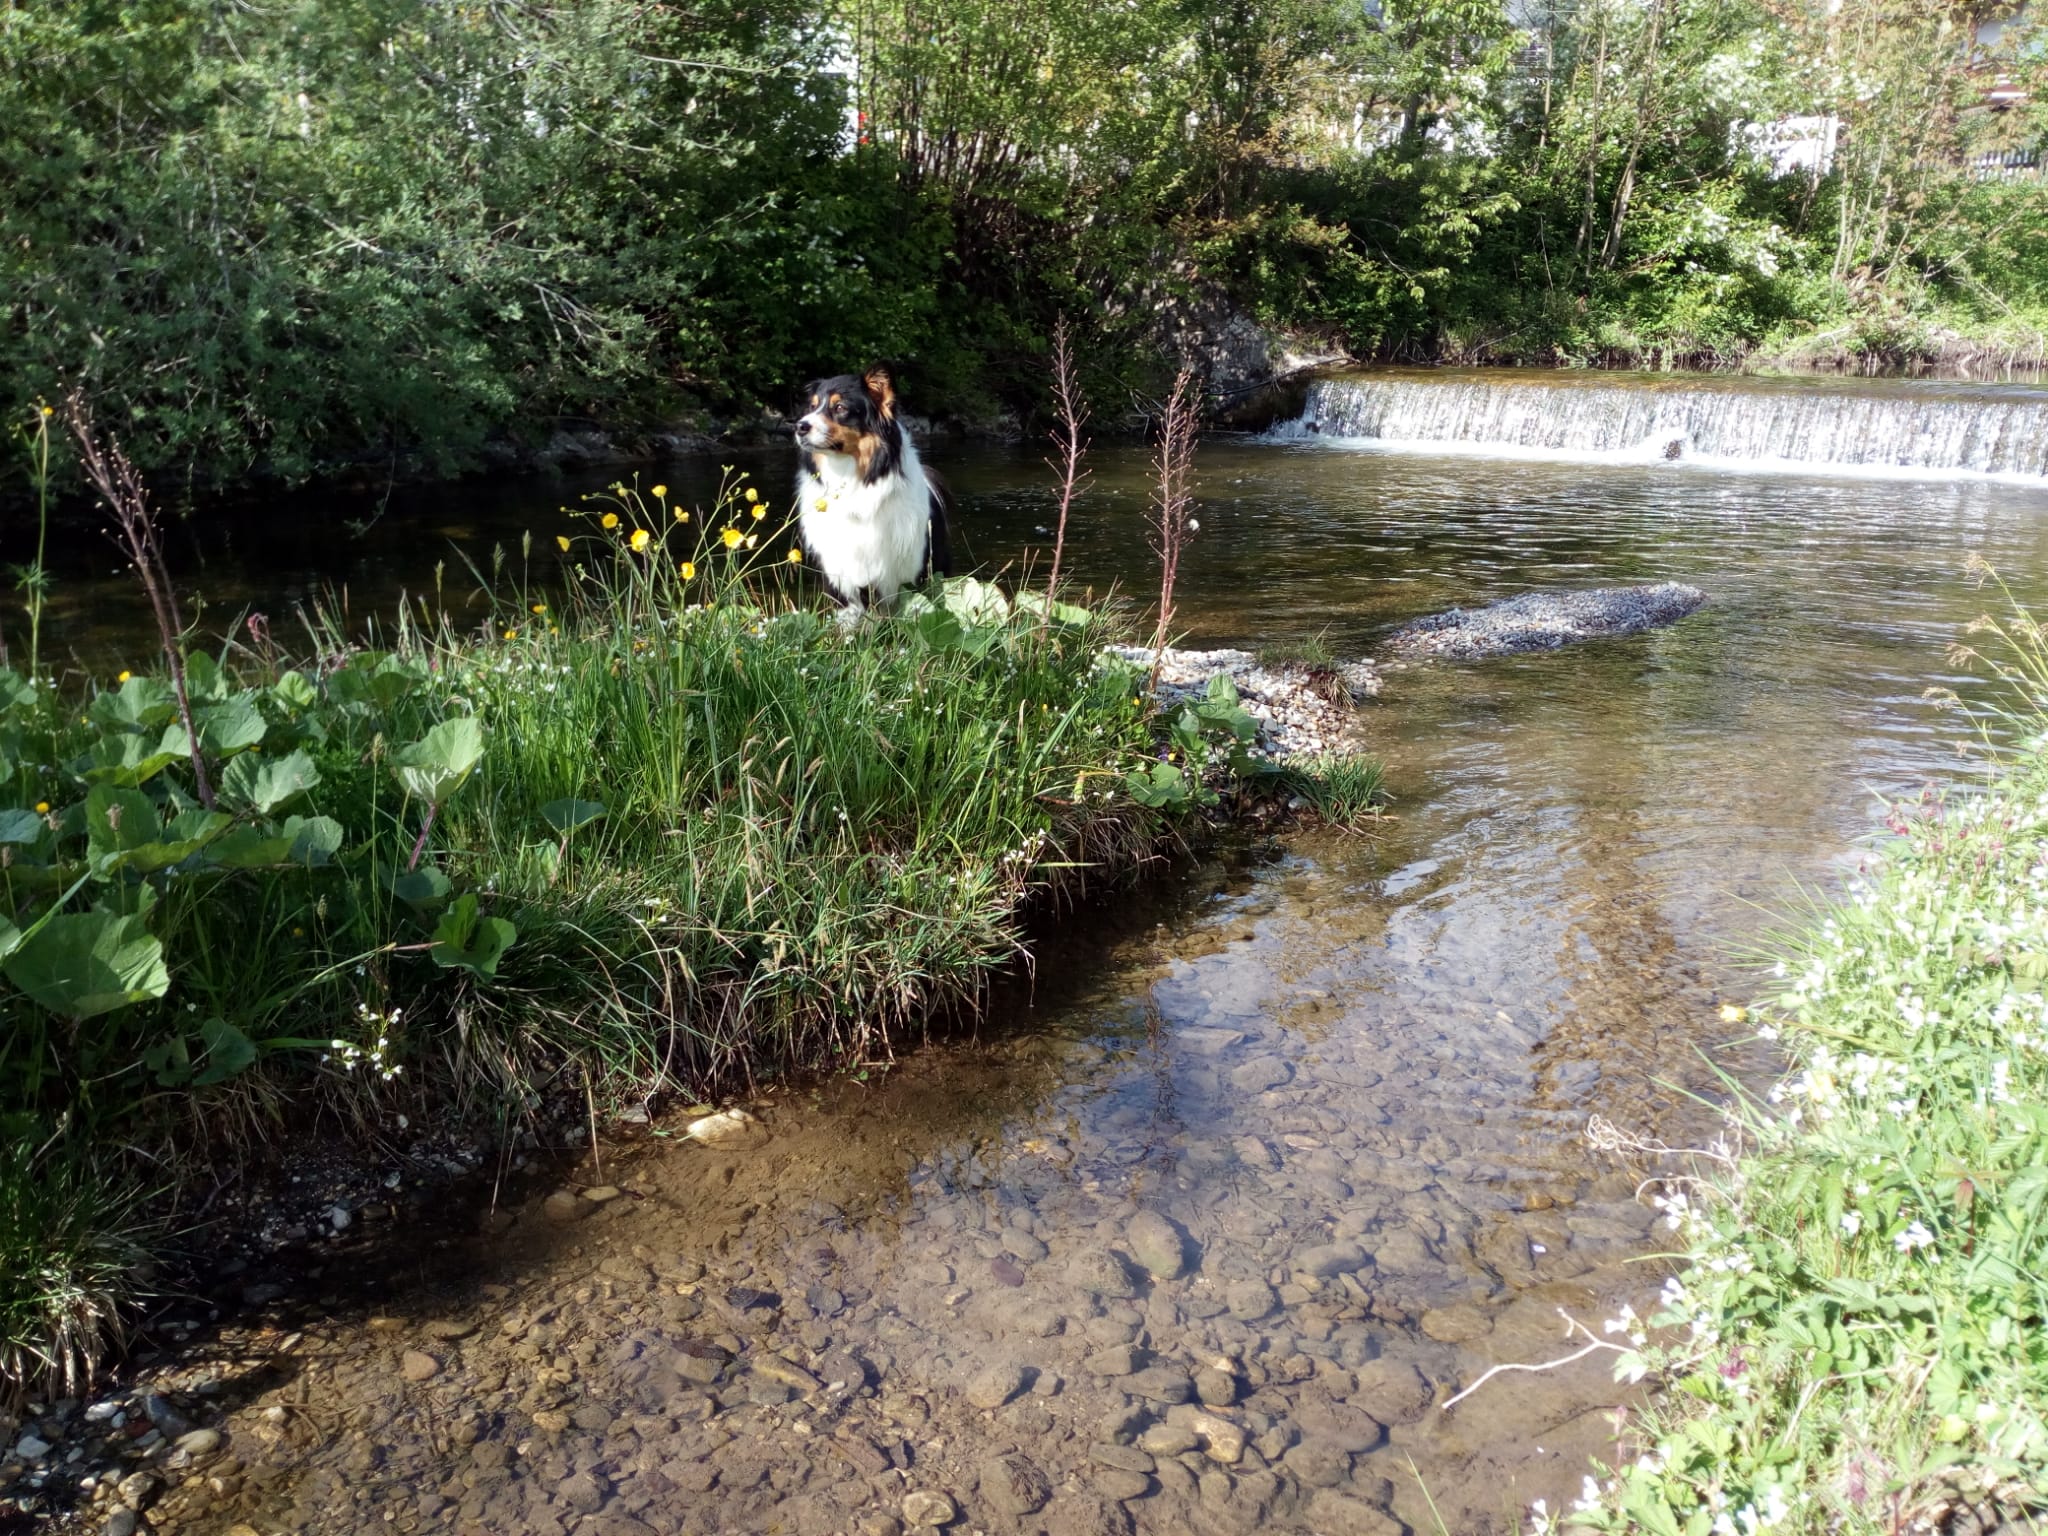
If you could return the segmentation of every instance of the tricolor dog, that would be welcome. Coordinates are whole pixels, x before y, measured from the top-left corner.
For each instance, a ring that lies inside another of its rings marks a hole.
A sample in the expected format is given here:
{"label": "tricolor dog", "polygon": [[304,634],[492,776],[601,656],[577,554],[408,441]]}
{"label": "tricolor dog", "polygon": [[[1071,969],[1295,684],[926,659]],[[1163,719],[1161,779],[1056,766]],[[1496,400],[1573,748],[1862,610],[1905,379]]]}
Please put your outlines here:
{"label": "tricolor dog", "polygon": [[887,370],[876,367],[859,376],[849,374],[818,381],[807,387],[804,412],[794,427],[801,465],[798,480],[801,537],[810,557],[836,599],[852,611],[888,603],[902,587],[922,581],[928,572],[951,575],[945,493],[935,477],[922,467],[911,439],[896,417],[894,389]]}

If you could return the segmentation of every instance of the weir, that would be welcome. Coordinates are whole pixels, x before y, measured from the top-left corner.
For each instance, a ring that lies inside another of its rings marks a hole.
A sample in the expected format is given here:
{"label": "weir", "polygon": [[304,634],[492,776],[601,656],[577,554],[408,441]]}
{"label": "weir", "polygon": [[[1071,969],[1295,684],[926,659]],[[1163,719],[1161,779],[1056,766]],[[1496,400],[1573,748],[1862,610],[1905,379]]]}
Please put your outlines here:
{"label": "weir", "polygon": [[2048,389],[2021,385],[1963,385],[1889,379],[1845,387],[1838,381],[1598,375],[1491,370],[1450,372],[1380,372],[1326,377],[1311,385],[1301,417],[1275,430],[1279,438],[1331,438],[1434,451],[1654,461],[1700,461],[1721,467],[1805,469],[1829,473],[1991,477],[2048,484]]}

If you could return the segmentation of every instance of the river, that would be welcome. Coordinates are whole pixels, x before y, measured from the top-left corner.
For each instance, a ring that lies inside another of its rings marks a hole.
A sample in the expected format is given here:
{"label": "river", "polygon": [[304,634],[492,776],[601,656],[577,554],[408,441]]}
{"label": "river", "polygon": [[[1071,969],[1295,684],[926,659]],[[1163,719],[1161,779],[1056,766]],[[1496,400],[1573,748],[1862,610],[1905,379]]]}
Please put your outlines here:
{"label": "river", "polygon": [[[1922,695],[1933,686],[1992,701],[1946,647],[1999,597],[1965,570],[1981,554],[2025,600],[2048,600],[2048,407],[2040,390],[1713,382],[1601,378],[1602,405],[1548,375],[1398,375],[1327,383],[1290,427],[1205,444],[1181,612],[1195,643],[1271,644],[1317,636],[1338,656],[1365,654],[1400,620],[1523,591],[1677,579],[1706,590],[1708,605],[1666,631],[1499,662],[1393,667],[1365,728],[1388,767],[1392,817],[1369,836],[1302,835],[1198,863],[1143,896],[1075,912],[975,1035],[910,1052],[892,1069],[753,1098],[767,1136],[728,1150],[640,1134],[574,1178],[624,1191],[570,1226],[545,1219],[539,1196],[462,1229],[411,1228],[403,1263],[363,1221],[308,1290],[211,1332],[168,1380],[214,1380],[235,1461],[161,1505],[160,1528],[499,1533],[887,1532],[954,1507],[960,1532],[1506,1532],[1577,1495],[1588,1454],[1611,1454],[1617,1388],[1605,1358],[1495,1379],[1449,1413],[1440,1405],[1492,1365],[1568,1354],[1566,1316],[1591,1327],[1658,1290],[1656,1213],[1634,1198],[1640,1169],[1588,1146],[1589,1119],[1680,1143],[1713,1135],[1720,1071],[1755,1079],[1770,1063],[1720,1012],[1769,986],[1753,957],[1773,926],[1841,888],[1882,832],[1879,799],[1958,771],[1965,723]],[[575,481],[398,492],[361,537],[379,498],[320,498],[181,533],[181,556],[217,618],[250,603],[278,617],[319,581],[346,582],[357,614],[425,589],[444,550],[550,542]],[[961,543],[987,569],[1042,548],[1053,502],[1037,452],[938,444],[928,453],[959,489]],[[1103,447],[1069,547],[1077,580],[1144,593],[1144,451]],[[61,574],[58,632],[82,657],[111,657],[136,630],[114,587],[84,570]],[[1115,1260],[1156,1243],[1136,1213],[1163,1213],[1185,1234],[1185,1275],[1146,1281]],[[671,487],[702,486],[715,464],[663,466]],[[404,1349],[434,1368],[407,1380]]]}

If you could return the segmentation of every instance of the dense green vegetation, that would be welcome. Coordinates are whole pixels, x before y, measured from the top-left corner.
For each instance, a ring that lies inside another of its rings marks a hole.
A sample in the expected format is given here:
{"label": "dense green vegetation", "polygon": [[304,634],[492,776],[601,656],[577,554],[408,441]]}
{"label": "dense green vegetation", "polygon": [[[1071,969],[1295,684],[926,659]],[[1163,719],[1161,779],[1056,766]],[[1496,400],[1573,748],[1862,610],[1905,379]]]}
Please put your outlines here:
{"label": "dense green vegetation", "polygon": [[[1619,1368],[1632,1379],[1650,1371],[1670,1386],[1640,1430],[1639,1454],[1588,1491],[1566,1527],[1704,1536],[1711,1532],[1870,1533],[1946,1526],[1950,1510],[1973,1509],[1971,1529],[2022,1529],[2048,1483],[2048,858],[2048,759],[2039,715],[1995,784],[1894,806],[1895,841],[1872,879],[1802,934],[1779,967],[1783,980],[1757,1016],[1793,1053],[1793,1073],[1762,1102],[1739,1114],[1732,1142],[1667,1187],[1663,1202],[1683,1242],[1684,1264],[1647,1320],[1628,1313],[1610,1328],[1633,1335]],[[2024,662],[2007,673],[2039,704],[2048,676],[2041,631],[2023,615],[2007,630]]]}
{"label": "dense green vegetation", "polygon": [[[1986,48],[1972,30],[2010,7],[1931,0],[1609,0],[1512,11],[1491,0],[1232,4],[851,0],[847,4],[362,0],[190,5],[167,0],[0,2],[0,406],[14,408],[77,377],[111,405],[142,465],[201,481],[304,476],[342,464],[455,468],[492,436],[591,419],[626,428],[779,408],[803,377],[882,355],[909,365],[912,403],[972,417],[1039,400],[1043,343],[1059,311],[1081,320],[1097,385],[1142,383],[1177,320],[1238,306],[1366,353],[1522,360],[1710,360],[1762,353],[1900,361],[1969,349],[2038,355],[2048,306],[2047,183],[1981,179],[1972,159],[2042,143],[2039,36],[2017,26]],[[1744,126],[1834,118],[1826,173],[1776,172]],[[1986,89],[2004,78],[2018,103],[1993,112]]]}

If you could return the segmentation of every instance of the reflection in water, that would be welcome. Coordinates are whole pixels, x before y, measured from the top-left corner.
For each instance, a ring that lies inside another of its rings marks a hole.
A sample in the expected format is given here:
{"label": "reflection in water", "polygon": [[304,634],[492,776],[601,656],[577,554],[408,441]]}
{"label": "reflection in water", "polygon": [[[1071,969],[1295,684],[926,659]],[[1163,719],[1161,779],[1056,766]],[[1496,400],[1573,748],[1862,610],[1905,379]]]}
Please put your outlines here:
{"label": "reflection in water", "polygon": [[[371,1304],[455,1321],[441,1333],[392,1335],[333,1321],[305,1330],[317,1363],[237,1404],[225,1426],[250,1471],[224,1503],[259,1530],[890,1531],[912,1493],[944,1494],[974,1530],[1055,1532],[1430,1529],[1424,1484],[1452,1532],[1508,1531],[1530,1498],[1568,1501],[1619,1397],[1600,1361],[1496,1383],[1448,1416],[1433,1407],[1492,1363],[1562,1354],[1559,1307],[1593,1324],[1655,1289],[1651,1213],[1580,1138],[1590,1113],[1677,1140],[1702,1132],[1716,1064],[1761,1071],[1762,1060],[1721,1052],[1716,1004],[1751,985],[1730,958],[1805,886],[1826,890],[1878,824],[1870,788],[1901,789],[1951,767],[1950,735],[1918,694],[1942,677],[1942,643],[1983,604],[1961,567],[1980,551],[2039,598],[2048,496],[2010,486],[1735,477],[1676,464],[1589,468],[1217,442],[1204,449],[1202,531],[1183,569],[1184,615],[1199,641],[1275,642],[1320,633],[1342,655],[1416,614],[1534,588],[1673,579],[1705,588],[1710,605],[1671,630],[1542,656],[1393,670],[1368,726],[1388,762],[1396,817],[1373,838],[1299,837],[1276,862],[1194,880],[1144,923],[1087,913],[980,1038],[923,1051],[880,1080],[767,1098],[768,1141],[729,1152],[648,1140],[606,1162],[627,1194],[566,1227],[525,1206],[509,1229],[459,1243],[463,1281],[383,1292]],[[343,566],[284,529],[227,539],[199,567],[217,602],[279,606],[318,569],[348,579],[358,612],[423,585],[436,551],[402,529],[420,508],[400,505]],[[988,566],[1019,558],[1052,507],[1035,457],[940,449],[972,551]],[[1070,566],[1084,583],[1144,582],[1142,454],[1104,452]],[[531,524],[546,543],[562,493],[510,487],[443,510],[485,544]],[[409,1384],[391,1369],[400,1344],[434,1353],[439,1373]],[[84,655],[110,643],[72,608],[64,631]],[[1169,1216],[1187,1247],[1169,1256],[1137,1212]]]}

